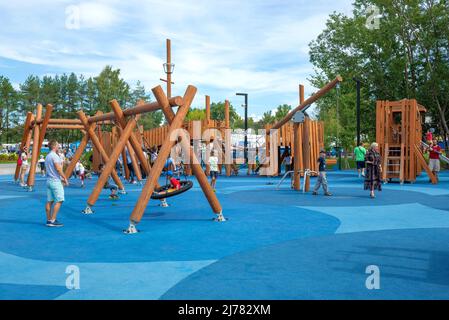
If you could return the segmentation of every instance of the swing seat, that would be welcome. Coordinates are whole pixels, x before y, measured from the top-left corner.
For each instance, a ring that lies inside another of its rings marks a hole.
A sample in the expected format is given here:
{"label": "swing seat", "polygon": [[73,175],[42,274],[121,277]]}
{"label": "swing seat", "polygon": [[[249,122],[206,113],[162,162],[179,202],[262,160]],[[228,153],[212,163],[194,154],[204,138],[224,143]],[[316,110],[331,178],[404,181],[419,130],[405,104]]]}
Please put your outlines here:
{"label": "swing seat", "polygon": [[180,181],[181,185],[181,189],[173,189],[170,184],[165,185],[155,189],[155,192],[152,194],[151,199],[159,200],[171,197],[178,195],[187,191],[193,187],[193,182],[188,180],[184,180],[186,181]]}

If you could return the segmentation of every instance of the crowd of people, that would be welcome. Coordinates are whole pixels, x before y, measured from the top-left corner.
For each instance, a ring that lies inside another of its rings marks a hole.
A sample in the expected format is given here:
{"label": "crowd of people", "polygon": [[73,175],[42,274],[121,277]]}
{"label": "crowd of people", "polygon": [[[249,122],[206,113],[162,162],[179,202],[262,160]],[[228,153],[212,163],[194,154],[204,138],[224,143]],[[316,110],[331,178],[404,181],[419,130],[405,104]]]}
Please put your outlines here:
{"label": "crowd of people", "polygon": [[[65,176],[64,169],[72,160],[74,154],[71,150],[63,149],[57,141],[53,140],[49,142],[49,152],[46,156],[40,155],[38,162],[38,167],[41,175],[46,177],[47,195],[46,211],[47,217],[47,227],[61,227],[62,223],[58,222],[57,215],[64,199],[64,186],[69,184],[69,177]],[[359,178],[364,177],[364,189],[369,190],[371,198],[375,198],[375,191],[382,191],[382,158],[379,151],[379,145],[374,141],[367,150],[361,142],[354,150],[354,157]],[[171,154],[165,162],[163,170],[167,178],[168,188],[178,191],[182,186],[180,179],[181,174],[185,174],[185,165],[183,159],[184,155],[181,147],[178,143],[172,150]],[[210,177],[210,184],[215,193],[217,180],[221,173],[220,150],[219,145],[211,138],[201,157],[202,163]],[[137,176],[135,170],[136,165],[140,166],[142,179],[146,179],[141,162],[133,163],[133,157],[125,147],[125,159],[120,156],[116,164],[116,169],[120,176],[129,176],[128,183],[133,184],[137,183]],[[440,156],[444,153],[436,140],[429,131],[426,135],[427,145],[422,151],[429,154],[429,167],[437,178],[440,170]],[[318,176],[313,191],[313,195],[318,195],[319,188],[323,188],[325,196],[332,196],[327,179],[326,150],[321,150],[317,160],[318,168]],[[20,186],[26,187],[25,177],[30,165],[30,155],[26,146],[20,153],[18,158]],[[82,161],[78,160],[71,176],[81,181],[81,187],[85,187],[85,179],[92,176]],[[159,150],[154,146],[148,149],[143,148],[143,154],[151,166],[157,161]],[[119,188],[109,176],[103,188],[111,191],[109,198],[114,200],[118,198],[117,192]],[[288,171],[292,170],[293,158],[288,150],[283,156],[283,161]],[[96,174],[100,175],[106,166],[101,163]],[[167,206],[165,199],[162,199],[162,206]],[[93,160],[92,154],[88,162]]]}

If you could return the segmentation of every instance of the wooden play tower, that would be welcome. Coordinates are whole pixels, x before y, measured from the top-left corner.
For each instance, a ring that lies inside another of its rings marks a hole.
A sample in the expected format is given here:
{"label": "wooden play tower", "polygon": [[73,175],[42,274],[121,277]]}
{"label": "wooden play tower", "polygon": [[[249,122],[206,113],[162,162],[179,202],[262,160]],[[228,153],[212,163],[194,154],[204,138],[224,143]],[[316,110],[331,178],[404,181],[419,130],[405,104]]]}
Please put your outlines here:
{"label": "wooden play tower", "polygon": [[436,178],[429,168],[424,158],[421,147],[422,135],[422,123],[424,114],[427,110],[415,100],[404,99],[400,101],[377,101],[376,114],[376,141],[378,142],[383,160],[382,167],[383,167],[382,178],[385,181],[391,181],[396,178],[401,183],[408,182],[412,183],[416,181],[416,177],[420,175],[424,168],[433,184],[437,183]]}

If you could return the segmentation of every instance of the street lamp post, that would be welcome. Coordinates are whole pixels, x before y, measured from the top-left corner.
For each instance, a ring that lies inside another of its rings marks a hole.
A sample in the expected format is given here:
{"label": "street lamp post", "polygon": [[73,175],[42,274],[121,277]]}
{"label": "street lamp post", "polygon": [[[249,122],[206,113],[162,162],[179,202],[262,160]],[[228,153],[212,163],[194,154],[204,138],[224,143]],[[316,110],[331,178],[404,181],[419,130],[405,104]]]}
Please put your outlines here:
{"label": "street lamp post", "polygon": [[360,80],[354,77],[353,79],[356,83],[356,90],[357,94],[356,101],[356,118],[357,138],[357,146],[359,146],[361,141],[361,136],[360,119],[361,115],[360,114],[361,98],[360,96],[361,84]]}
{"label": "street lamp post", "polygon": [[244,96],[245,100],[243,107],[245,108],[245,115],[244,124],[245,128],[244,145],[244,155],[245,163],[248,164],[248,140],[247,136],[248,132],[248,94],[246,93],[236,93],[237,96]]}

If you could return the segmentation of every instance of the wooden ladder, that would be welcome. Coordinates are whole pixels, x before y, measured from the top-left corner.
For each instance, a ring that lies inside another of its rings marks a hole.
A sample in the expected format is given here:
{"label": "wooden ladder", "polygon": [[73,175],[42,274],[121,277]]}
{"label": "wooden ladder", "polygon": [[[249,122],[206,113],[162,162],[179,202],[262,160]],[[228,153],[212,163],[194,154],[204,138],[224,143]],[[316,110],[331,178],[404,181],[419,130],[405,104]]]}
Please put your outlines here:
{"label": "wooden ladder", "polygon": [[384,161],[383,180],[392,179],[396,178],[399,179],[401,184],[404,182],[404,144],[399,145],[395,145],[389,146],[387,143],[385,147]]}

